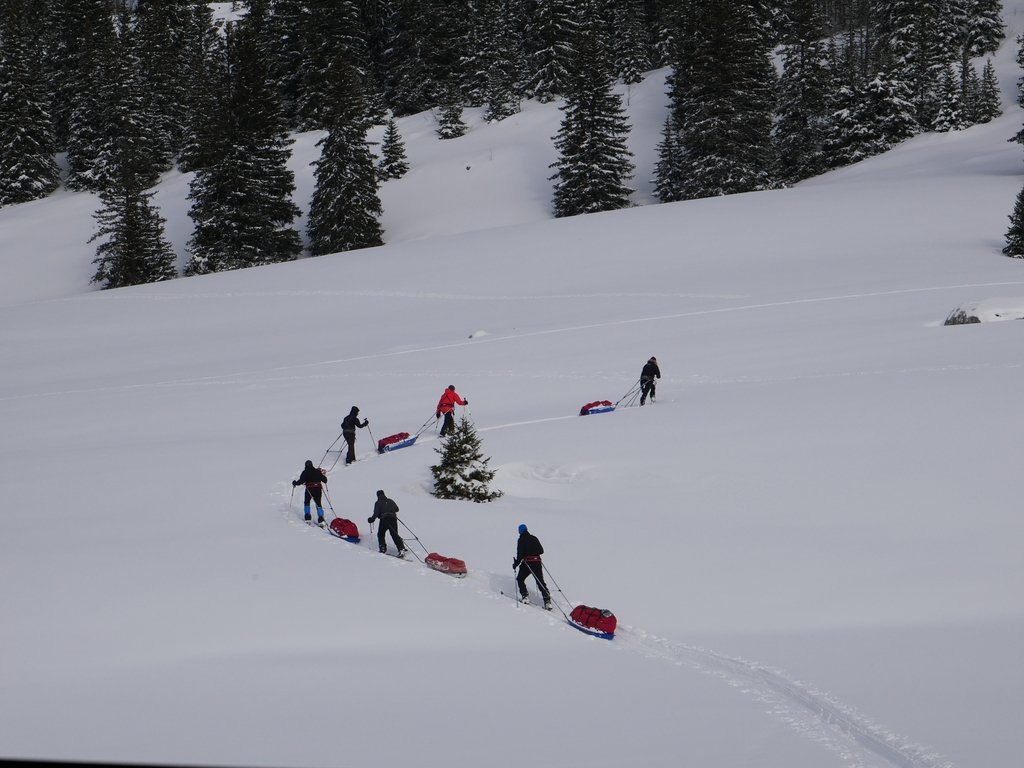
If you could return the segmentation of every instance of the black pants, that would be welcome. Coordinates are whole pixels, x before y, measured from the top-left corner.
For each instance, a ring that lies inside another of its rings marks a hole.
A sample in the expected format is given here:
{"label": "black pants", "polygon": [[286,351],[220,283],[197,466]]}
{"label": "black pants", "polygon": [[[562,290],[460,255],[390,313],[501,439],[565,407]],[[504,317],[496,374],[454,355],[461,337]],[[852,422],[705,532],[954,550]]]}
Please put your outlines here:
{"label": "black pants", "polygon": [[306,487],[304,497],[304,506],[308,508],[310,504],[311,498],[315,503],[317,508],[322,509],[322,487],[313,487],[315,488]]}
{"label": "black pants", "polygon": [[550,601],[550,593],[544,580],[543,571],[543,566],[541,562],[533,563],[528,563],[524,561],[520,564],[516,581],[518,586],[521,597],[527,597],[529,594],[525,583],[528,576],[533,575],[541,592],[541,594],[545,602]]}
{"label": "black pants", "polygon": [[385,533],[390,532],[392,540],[399,551],[405,550],[404,543],[398,532],[397,516],[390,516],[379,518],[379,526],[377,535],[380,552],[386,552],[387,548],[385,541]]}
{"label": "black pants", "polygon": [[647,380],[641,380],[641,392],[640,405],[644,404],[648,396],[654,401],[656,386],[655,379],[652,378]]}
{"label": "black pants", "polygon": [[356,461],[355,446],[355,432],[343,432],[343,436],[347,446],[347,453],[345,463],[346,465]]}
{"label": "black pants", "polygon": [[450,411],[444,414],[444,420],[440,432],[440,436],[445,436],[455,431],[455,425],[453,413],[454,412]]}

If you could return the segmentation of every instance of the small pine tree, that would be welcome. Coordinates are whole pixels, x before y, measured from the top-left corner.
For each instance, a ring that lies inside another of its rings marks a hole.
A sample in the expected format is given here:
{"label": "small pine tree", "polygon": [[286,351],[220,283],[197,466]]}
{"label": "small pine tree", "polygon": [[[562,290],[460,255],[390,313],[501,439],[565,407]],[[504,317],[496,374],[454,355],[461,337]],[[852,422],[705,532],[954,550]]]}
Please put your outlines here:
{"label": "small pine tree", "polygon": [[994,66],[990,58],[983,69],[978,95],[978,100],[975,111],[975,115],[977,123],[985,123],[1000,116],[1002,112],[999,85]]}
{"label": "small pine tree", "polygon": [[947,70],[940,89],[940,106],[933,123],[932,129],[937,132],[946,132],[960,130],[966,127],[967,123],[964,118],[963,101],[958,79],[950,66]]}
{"label": "small pine tree", "polygon": [[437,134],[442,139],[450,139],[459,137],[467,133],[467,127],[462,118],[463,107],[457,94],[453,92],[449,94],[446,104],[442,107],[438,123]]}
{"label": "small pine tree", "polygon": [[400,178],[406,174],[409,169],[404,144],[398,130],[397,123],[393,117],[387,123],[381,146],[381,157],[377,170],[378,178],[382,181]]}
{"label": "small pine tree", "polygon": [[102,288],[114,288],[168,280],[176,277],[176,257],[164,234],[164,221],[152,204],[153,192],[145,192],[145,183],[137,172],[139,147],[126,138],[120,144],[119,151],[114,154],[114,166],[108,174],[106,186],[100,193],[102,208],[94,214],[99,228],[89,242],[105,238],[99,246],[93,263],[98,267],[91,281],[102,284]]}
{"label": "small pine tree", "polygon": [[502,491],[490,489],[490,484],[497,471],[488,469],[489,458],[484,457],[481,451],[481,442],[472,424],[466,416],[462,416],[456,426],[455,431],[434,451],[440,455],[440,462],[430,468],[435,482],[433,494],[436,498],[468,500],[480,503],[497,499],[503,495]]}
{"label": "small pine tree", "polygon": [[1014,258],[1024,258],[1024,188],[1017,196],[1013,212],[1009,217],[1011,224],[1006,234],[1006,244],[1002,251],[1004,255]]}

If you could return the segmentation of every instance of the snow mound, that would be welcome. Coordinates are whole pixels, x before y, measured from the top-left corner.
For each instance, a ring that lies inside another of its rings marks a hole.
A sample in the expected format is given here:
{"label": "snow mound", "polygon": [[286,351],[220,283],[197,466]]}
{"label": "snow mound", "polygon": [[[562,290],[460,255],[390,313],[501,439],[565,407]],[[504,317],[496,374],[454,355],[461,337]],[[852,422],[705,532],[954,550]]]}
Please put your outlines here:
{"label": "snow mound", "polygon": [[952,325],[997,322],[1007,320],[1024,319],[1024,298],[995,298],[976,302],[968,303],[954,309],[946,318],[944,325]]}

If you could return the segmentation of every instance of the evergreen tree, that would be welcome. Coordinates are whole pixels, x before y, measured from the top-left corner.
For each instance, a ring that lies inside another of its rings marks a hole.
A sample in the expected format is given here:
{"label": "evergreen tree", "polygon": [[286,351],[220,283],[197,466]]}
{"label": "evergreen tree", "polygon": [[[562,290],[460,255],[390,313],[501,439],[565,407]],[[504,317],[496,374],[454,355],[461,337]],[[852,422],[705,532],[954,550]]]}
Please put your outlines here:
{"label": "evergreen tree", "polygon": [[101,284],[103,288],[115,288],[167,280],[176,277],[176,257],[164,235],[164,222],[152,204],[151,199],[154,193],[145,191],[145,183],[136,169],[145,163],[145,158],[139,157],[139,145],[127,138],[119,142],[114,155],[116,159],[106,177],[106,184],[99,194],[102,207],[95,215],[99,228],[89,242],[105,238],[97,248],[97,255],[93,263],[98,267],[91,281]]}
{"label": "evergreen tree", "polygon": [[978,122],[980,101],[981,83],[974,65],[969,61],[961,67],[961,85],[960,90],[962,115],[965,128]]}
{"label": "evergreen tree", "polygon": [[993,62],[990,58],[983,69],[978,95],[978,99],[975,111],[975,121],[979,123],[986,123],[1002,115],[1001,94]]}
{"label": "evergreen tree", "polygon": [[657,148],[658,161],[655,166],[654,192],[660,202],[664,203],[682,200],[681,193],[683,184],[680,149],[678,145],[678,128],[673,125],[671,116],[667,116],[662,131],[662,138]]}
{"label": "evergreen tree", "polygon": [[822,41],[825,31],[825,21],[815,0],[794,0],[790,3],[785,45],[782,50],[783,70],[779,85],[779,102],[776,121],[776,134],[780,179],[788,184],[822,173],[827,167],[823,147],[828,120],[828,102],[830,83],[825,45]]}
{"label": "evergreen tree", "polygon": [[258,3],[252,3],[248,16],[228,29],[229,91],[223,153],[213,166],[199,170],[193,179],[190,194],[193,204],[189,214],[196,226],[189,244],[191,258],[185,274],[201,274],[296,259],[301,250],[301,241],[291,222],[301,213],[290,198],[294,188],[294,176],[287,166],[291,141],[287,134],[282,111],[270,78],[269,57],[262,43],[266,17]]}
{"label": "evergreen tree", "polygon": [[967,21],[963,36],[965,57],[975,57],[995,52],[1005,37],[1005,25],[1002,19],[1002,4],[1000,0],[964,0],[967,7]]}
{"label": "evergreen tree", "polygon": [[[161,172],[169,167],[169,135],[163,130],[164,122],[153,117],[148,96],[151,84],[143,82],[144,72],[139,54],[140,46],[137,31],[125,5],[119,9],[113,54],[109,62],[107,73],[116,85],[106,89],[101,128],[96,137],[96,154],[89,176],[100,189],[109,186],[109,176],[129,172],[138,175],[140,188],[147,188],[155,184]],[[126,152],[124,144],[131,144],[131,151]]]}
{"label": "evergreen tree", "polygon": [[638,83],[642,80],[644,73],[651,69],[644,12],[642,0],[623,0],[614,4],[613,11],[614,16],[613,57],[615,74],[626,84]]}
{"label": "evergreen tree", "polygon": [[188,71],[189,57],[189,29],[192,13],[188,0],[144,0],[138,7],[138,21],[133,54],[137,60],[144,88],[142,92],[148,127],[161,170],[167,170],[182,150],[189,99],[186,79],[181,76]]}
{"label": "evergreen tree", "polygon": [[843,106],[833,115],[833,124],[825,145],[826,156],[830,157],[833,167],[849,164],[886,151],[917,132],[917,121],[914,104],[910,100],[909,90],[903,82],[888,78],[883,71],[860,88],[852,89],[846,86],[841,89],[837,102]]}
{"label": "evergreen tree", "polygon": [[8,0],[0,6],[0,127],[0,206],[29,201],[46,196],[58,186],[60,173],[55,158],[55,139],[38,66],[40,51],[38,43],[40,33],[26,7],[29,0]]}
{"label": "evergreen tree", "polygon": [[107,122],[109,105],[113,102],[112,91],[116,89],[116,80],[113,75],[115,39],[114,24],[114,4],[109,0],[83,0],[73,4],[67,19],[70,35],[76,37],[76,59],[65,87],[67,99],[67,160],[69,168],[67,186],[72,189],[98,190],[102,185],[95,172],[95,165],[104,139],[111,136]]}
{"label": "evergreen tree", "polygon": [[490,487],[496,472],[487,468],[490,460],[482,455],[481,442],[473,426],[465,415],[458,421],[455,431],[434,450],[440,457],[439,463],[430,467],[434,482],[433,496],[443,499],[469,500],[480,503],[500,498],[503,493]]}
{"label": "evergreen tree", "polygon": [[535,3],[528,18],[526,64],[527,72],[525,90],[528,96],[534,97],[541,102],[549,102],[564,94],[570,77],[570,68],[574,55],[574,41],[577,31],[576,13],[573,0],[548,0]]}
{"label": "evergreen tree", "polygon": [[1016,258],[1024,258],[1024,188],[1017,196],[1013,212],[1009,217],[1011,224],[1006,234],[1006,244],[1002,250],[1005,256]]}
{"label": "evergreen tree", "polygon": [[774,184],[775,162],[771,133],[775,91],[775,74],[769,59],[770,41],[753,8],[726,0],[710,0],[706,2],[688,2],[681,18],[671,84],[673,121],[679,128],[681,199],[687,199],[768,189]]}
{"label": "evergreen tree", "polygon": [[482,100],[487,105],[484,116],[486,121],[496,121],[504,119],[520,111],[519,77],[522,66],[519,54],[521,44],[514,34],[513,17],[511,5],[514,0],[478,0],[482,15],[486,20],[483,31],[483,53],[479,62],[485,67]]}
{"label": "evergreen tree", "polygon": [[329,114],[331,110],[345,107],[334,102],[337,91],[331,75],[335,70],[335,62],[340,57],[354,67],[365,70],[365,36],[358,7],[352,0],[307,0],[309,26],[306,35],[302,67],[303,72],[300,92],[297,101],[298,125],[301,130],[324,128],[333,121]]}
{"label": "evergreen tree", "polygon": [[965,118],[963,94],[960,89],[960,82],[952,68],[948,66],[940,92],[941,104],[932,127],[934,131],[941,132],[956,131],[967,127],[969,121]]}
{"label": "evergreen tree", "polygon": [[601,35],[594,20],[590,19],[579,36],[573,73],[562,109],[563,118],[559,132],[554,141],[559,154],[558,159],[552,166],[557,172],[550,178],[555,181],[553,204],[555,215],[560,217],[618,209],[628,207],[633,189],[625,184],[633,172],[632,155],[626,144],[630,129],[619,96],[613,92],[613,81],[608,69],[608,56],[602,45]]}
{"label": "evergreen tree", "polygon": [[382,245],[382,230],[379,223],[382,207],[377,192],[377,176],[373,158],[366,140],[368,124],[357,71],[339,58],[329,74],[334,86],[328,135],[317,144],[322,148],[321,158],[314,164],[316,184],[309,215],[309,237],[313,256]]}
{"label": "evergreen tree", "polygon": [[445,100],[441,108],[437,131],[438,136],[442,139],[450,139],[459,137],[467,133],[467,127],[462,119],[463,108],[457,92],[453,89]]}
{"label": "evergreen tree", "polygon": [[469,39],[469,26],[473,17],[470,0],[397,0],[394,37],[388,51],[389,69],[391,84],[389,91],[390,101],[396,115],[403,115],[426,110],[445,103],[452,89],[461,90],[463,85],[460,64],[466,57],[465,45]]}
{"label": "evergreen tree", "polygon": [[381,181],[400,178],[409,170],[404,144],[398,130],[397,123],[393,117],[387,123],[381,146],[381,159],[377,169],[378,177]]}
{"label": "evergreen tree", "polygon": [[212,168],[223,158],[227,150],[226,144],[230,130],[230,116],[227,106],[230,100],[229,67],[227,55],[226,38],[220,27],[215,26],[209,5],[203,0],[194,0],[187,30],[189,55],[184,75],[189,96],[185,115],[181,154],[178,162],[183,172]]}

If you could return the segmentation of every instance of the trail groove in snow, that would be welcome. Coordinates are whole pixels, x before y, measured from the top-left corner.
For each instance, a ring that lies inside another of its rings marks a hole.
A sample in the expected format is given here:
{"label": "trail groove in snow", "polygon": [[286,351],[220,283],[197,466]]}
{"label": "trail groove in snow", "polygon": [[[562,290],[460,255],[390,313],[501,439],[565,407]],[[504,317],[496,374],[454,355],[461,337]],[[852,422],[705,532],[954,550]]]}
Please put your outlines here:
{"label": "trail groove in snow", "polygon": [[[630,653],[715,676],[742,694],[765,706],[768,712],[799,734],[839,757],[851,768],[955,768],[951,762],[936,752],[886,728],[829,695],[790,677],[785,673],[754,662],[657,636],[633,626],[620,624],[615,637],[608,646],[610,650]],[[436,575],[452,586],[472,586],[478,596],[490,600],[514,592],[513,576],[471,568],[466,578],[457,580],[443,574]],[[325,541],[330,534],[304,524],[288,499],[283,482],[278,493],[283,514],[290,525]],[[551,626],[571,631],[555,613],[531,612],[534,618]],[[338,544],[361,554],[378,557],[367,535],[360,544]],[[430,570],[417,556],[415,575],[422,578]],[[560,589],[555,599],[567,599]],[[509,599],[510,607],[520,609],[517,603]]]}

